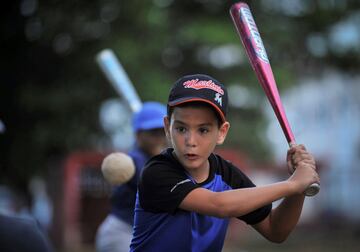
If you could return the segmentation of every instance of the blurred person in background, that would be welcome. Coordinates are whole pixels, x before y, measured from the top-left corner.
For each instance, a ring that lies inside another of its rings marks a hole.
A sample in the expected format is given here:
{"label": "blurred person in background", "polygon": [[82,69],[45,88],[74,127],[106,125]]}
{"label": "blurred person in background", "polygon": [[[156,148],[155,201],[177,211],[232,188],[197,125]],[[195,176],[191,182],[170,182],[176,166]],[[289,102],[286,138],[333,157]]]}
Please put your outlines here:
{"label": "blurred person in background", "polygon": [[0,251],[5,252],[10,252],[14,251],[19,252],[48,252],[53,251],[52,246],[48,238],[44,233],[38,223],[35,219],[20,217],[16,216],[6,215],[0,213]]}
{"label": "blurred person in background", "polygon": [[165,134],[163,126],[163,120],[166,113],[166,106],[157,102],[145,102],[141,110],[133,115],[132,126],[136,136],[135,144],[128,154],[133,160],[136,168],[135,174],[130,181],[122,185],[114,187],[111,198],[111,211],[99,227],[96,236],[96,250],[99,252],[116,252],[129,251],[129,248],[132,236],[132,228],[133,222],[135,201],[138,181],[141,171],[146,161],[151,157],[160,153],[167,146]]}
{"label": "blurred person in background", "polygon": [[46,185],[44,179],[40,177],[35,176],[31,178],[29,185],[29,191],[31,195],[32,199],[32,205],[30,210],[31,215],[38,221],[41,227],[45,231],[49,231],[52,224],[53,212],[53,206],[46,189]]}
{"label": "blurred person in background", "polygon": [[[0,251],[5,252],[49,252],[54,250],[49,239],[40,226],[38,221],[30,215],[23,204],[22,197],[13,193],[9,187],[0,184]],[[5,133],[5,126],[0,119],[0,134]]]}

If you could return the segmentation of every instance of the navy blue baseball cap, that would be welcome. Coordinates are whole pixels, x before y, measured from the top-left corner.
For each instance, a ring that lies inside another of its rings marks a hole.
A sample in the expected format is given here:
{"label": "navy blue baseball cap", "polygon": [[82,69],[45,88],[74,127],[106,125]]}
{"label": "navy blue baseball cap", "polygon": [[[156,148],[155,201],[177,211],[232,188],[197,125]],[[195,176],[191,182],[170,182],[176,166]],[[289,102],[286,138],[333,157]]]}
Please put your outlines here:
{"label": "navy blue baseball cap", "polygon": [[224,85],[217,80],[210,76],[203,74],[193,74],[184,76],[177,80],[173,86],[170,92],[168,100],[168,106],[171,107],[190,102],[198,101],[207,103],[211,105],[219,115],[223,123],[226,121],[226,117],[228,102],[228,94],[226,89]]}
{"label": "navy blue baseball cap", "polygon": [[158,102],[144,102],[142,108],[138,112],[134,114],[133,119],[133,128],[135,132],[139,131],[140,130],[149,130],[158,128],[162,128],[164,127],[163,120],[164,116],[166,116],[166,106]]}

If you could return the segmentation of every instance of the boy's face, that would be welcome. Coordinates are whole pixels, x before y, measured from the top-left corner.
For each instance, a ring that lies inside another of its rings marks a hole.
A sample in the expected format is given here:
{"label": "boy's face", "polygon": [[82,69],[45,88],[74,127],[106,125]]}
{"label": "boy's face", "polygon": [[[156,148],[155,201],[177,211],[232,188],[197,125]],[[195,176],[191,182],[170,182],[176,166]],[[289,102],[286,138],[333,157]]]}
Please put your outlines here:
{"label": "boy's face", "polygon": [[171,116],[171,118],[165,117],[165,126],[166,134],[175,152],[177,158],[182,165],[189,171],[196,169],[204,169],[208,167],[208,158],[215,148],[216,144],[222,144],[225,139],[227,133],[230,126],[228,122],[223,123],[219,129],[216,116],[211,108],[207,107],[192,107],[175,107]]}

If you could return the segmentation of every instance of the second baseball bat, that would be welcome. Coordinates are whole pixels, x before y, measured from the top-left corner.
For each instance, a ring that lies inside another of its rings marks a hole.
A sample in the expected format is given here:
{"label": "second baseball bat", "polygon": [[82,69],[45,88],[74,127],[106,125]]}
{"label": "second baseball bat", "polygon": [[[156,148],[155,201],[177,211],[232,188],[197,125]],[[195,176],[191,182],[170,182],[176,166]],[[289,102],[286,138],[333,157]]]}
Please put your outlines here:
{"label": "second baseball bat", "polygon": [[[290,126],[283,107],[277,87],[271,67],[268,57],[259,32],[249,7],[246,3],[241,2],[234,4],[230,7],[230,14],[249,58],[252,66],[259,80],[274,111],[283,131],[289,145],[295,144],[295,138]],[[305,193],[308,196],[313,196],[318,193],[320,189],[320,184],[314,183],[308,187]]]}
{"label": "second baseball bat", "polygon": [[135,89],[133,84],[130,80],[124,69],[112,50],[110,49],[104,49],[96,55],[96,60],[102,70],[109,81],[113,86],[118,93],[126,102],[130,108],[132,112],[136,112],[140,110],[142,106],[142,103]]}

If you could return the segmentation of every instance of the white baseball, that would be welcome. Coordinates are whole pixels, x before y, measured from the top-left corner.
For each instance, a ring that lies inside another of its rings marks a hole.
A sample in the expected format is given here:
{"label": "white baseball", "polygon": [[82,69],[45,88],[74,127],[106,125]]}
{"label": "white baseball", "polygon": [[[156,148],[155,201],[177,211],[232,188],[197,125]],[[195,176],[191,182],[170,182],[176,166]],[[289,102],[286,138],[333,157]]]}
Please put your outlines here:
{"label": "white baseball", "polygon": [[119,185],[127,182],[134,176],[135,172],[135,166],[133,161],[131,157],[124,153],[118,152],[114,153],[112,153],[105,157],[102,163],[101,169],[104,177],[110,184],[115,185]]}

